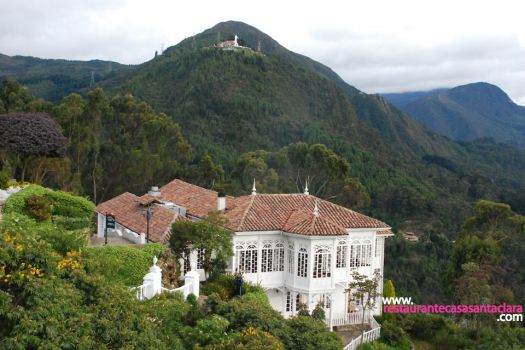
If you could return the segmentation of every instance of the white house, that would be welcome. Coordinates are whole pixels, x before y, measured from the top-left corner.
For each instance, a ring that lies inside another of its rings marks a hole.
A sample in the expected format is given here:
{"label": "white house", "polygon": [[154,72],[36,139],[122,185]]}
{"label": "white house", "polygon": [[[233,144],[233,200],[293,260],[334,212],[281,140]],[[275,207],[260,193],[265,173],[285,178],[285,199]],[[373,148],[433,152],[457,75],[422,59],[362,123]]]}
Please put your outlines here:
{"label": "white house", "polygon": [[[319,302],[323,304],[331,324],[344,324],[349,315],[360,308],[347,291],[353,270],[371,276],[378,270],[383,275],[384,259],[384,239],[393,235],[389,226],[380,221],[308,194],[259,194],[254,187],[251,196],[229,197],[176,179],[159,189],[154,188],[147,194],[139,197],[129,193],[125,193],[97,206],[98,218],[98,236],[104,237],[105,214],[112,213],[117,222],[116,232],[137,242],[144,240],[148,230],[146,216],[147,207],[154,210],[149,227],[149,240],[155,242],[168,240],[171,224],[176,220],[198,220],[214,210],[220,210],[228,221],[226,227],[234,232],[233,241],[234,255],[229,264],[229,270],[242,272],[245,280],[261,285],[267,292],[271,305],[285,316],[294,315],[299,303],[305,303],[311,311]],[[200,252],[194,252],[192,258],[199,268]],[[374,313],[379,314],[381,309],[379,300]],[[204,275],[201,269],[201,280]],[[333,323],[338,319],[343,321]]]}

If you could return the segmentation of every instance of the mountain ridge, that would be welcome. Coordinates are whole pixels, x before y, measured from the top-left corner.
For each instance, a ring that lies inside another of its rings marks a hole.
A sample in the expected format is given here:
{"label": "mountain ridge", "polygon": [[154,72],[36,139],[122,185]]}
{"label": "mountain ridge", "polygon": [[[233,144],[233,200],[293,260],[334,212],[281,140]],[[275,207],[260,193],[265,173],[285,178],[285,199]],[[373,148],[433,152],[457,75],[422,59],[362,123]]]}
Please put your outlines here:
{"label": "mountain ridge", "polygon": [[483,82],[477,82],[427,94],[416,99],[406,105],[398,104],[399,108],[434,131],[456,140],[463,141],[471,141],[482,138],[491,138],[497,141],[521,148],[525,148],[525,107],[517,105],[503,90],[495,85]]}

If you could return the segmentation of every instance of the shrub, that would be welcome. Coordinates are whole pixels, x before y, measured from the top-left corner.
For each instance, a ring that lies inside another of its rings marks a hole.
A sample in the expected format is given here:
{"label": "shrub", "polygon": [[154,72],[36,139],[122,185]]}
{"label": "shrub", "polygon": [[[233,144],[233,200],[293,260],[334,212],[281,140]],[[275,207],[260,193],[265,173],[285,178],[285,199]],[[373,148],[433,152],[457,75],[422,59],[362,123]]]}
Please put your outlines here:
{"label": "shrub", "polygon": [[312,312],[311,316],[316,320],[323,322],[326,320],[326,315],[321,303],[318,303]]}
{"label": "shrub", "polygon": [[408,337],[403,329],[391,321],[385,320],[381,326],[381,335],[380,340],[385,343],[392,346],[401,347],[406,343],[409,343]]}
{"label": "shrub", "polygon": [[129,286],[136,286],[142,284],[143,278],[151,266],[153,256],[160,256],[164,248],[161,243],[149,244],[139,248],[128,246],[88,247],[83,252],[83,256],[86,266],[87,273],[99,273],[105,278],[107,283]]}
{"label": "shrub", "polygon": [[86,233],[79,231],[66,231],[58,229],[50,230],[45,236],[41,238],[48,242],[54,250],[64,255],[68,252],[77,251],[86,246],[88,237]]}
{"label": "shrub", "polygon": [[6,172],[0,171],[0,189],[7,189],[8,187],[9,179],[10,181],[9,177]]}
{"label": "shrub", "polygon": [[51,206],[49,202],[45,197],[37,195],[32,195],[26,199],[24,208],[26,213],[33,218],[38,221],[46,221],[50,219],[52,214]]}
{"label": "shrub", "polygon": [[79,217],[81,218],[58,216],[54,216],[53,221],[57,226],[65,230],[78,230],[90,227],[93,223],[91,218],[85,218]]}
{"label": "shrub", "polygon": [[233,276],[224,274],[225,275],[218,275],[214,276],[211,280],[206,281],[202,286],[201,290],[203,294],[208,295],[215,293],[223,300],[228,300],[232,298],[235,294],[235,280]]}
{"label": "shrub", "polygon": [[31,184],[8,198],[4,206],[4,212],[8,213],[11,212],[24,213],[25,203],[28,198],[35,195],[45,197],[51,205],[53,215],[77,218],[83,218],[87,220],[91,220],[94,214],[95,205],[87,199],[82,197],[76,196],[60,191],[54,191],[37,185]]}

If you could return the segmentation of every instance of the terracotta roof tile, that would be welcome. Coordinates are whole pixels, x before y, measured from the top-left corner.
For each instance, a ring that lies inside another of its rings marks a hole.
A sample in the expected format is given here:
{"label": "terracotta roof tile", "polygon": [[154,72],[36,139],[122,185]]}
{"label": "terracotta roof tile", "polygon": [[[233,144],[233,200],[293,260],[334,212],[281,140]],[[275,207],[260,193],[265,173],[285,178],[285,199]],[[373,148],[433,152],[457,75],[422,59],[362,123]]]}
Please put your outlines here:
{"label": "terracotta roof tile", "polygon": [[[115,215],[116,221],[121,225],[137,233],[146,233],[147,229],[147,222],[142,210],[145,207],[140,204],[144,201],[135,195],[127,192],[111,199],[96,206],[96,211],[104,215],[109,212]],[[187,220],[187,219],[164,207],[154,205],[154,213],[150,222],[150,230],[149,239],[154,242],[163,241],[168,233],[173,222],[178,219]]]}
{"label": "terracotta roof tile", "polygon": [[[304,221],[300,234],[316,234],[323,226],[329,231],[324,234],[340,234],[340,228],[346,229],[351,228],[378,228],[391,229],[385,223],[343,207],[318,198],[314,196],[301,194],[259,194],[252,196],[237,197],[233,202],[232,208],[226,211],[225,216],[229,221],[227,226],[234,231],[257,231],[282,230],[294,210],[304,211],[313,215],[314,206],[317,200],[319,211],[319,215],[315,221],[309,222],[314,227],[307,233],[305,227],[309,224]],[[297,216],[304,214],[293,214]]]}
{"label": "terracotta roof tile", "polygon": [[[251,231],[278,231],[283,230],[287,232],[308,235],[341,235],[346,234],[346,230],[352,228],[375,228],[380,229],[378,234],[391,235],[390,227],[385,223],[354,211],[310,195],[300,194],[259,194],[239,197],[226,197],[226,210],[223,215],[228,221],[226,227],[236,232]],[[155,200],[159,200],[176,204],[185,208],[188,215],[202,218],[217,209],[217,192],[199,187],[177,179],[160,188],[161,195],[158,199],[146,194],[140,198],[130,193],[125,193],[97,206],[97,211],[103,213],[107,211],[113,211],[117,216],[117,221],[135,232],[146,232],[146,221],[142,213],[141,204],[148,204]],[[176,218],[176,213],[164,207],[156,206],[156,211],[152,221],[150,240],[161,240],[166,238],[171,224]],[[313,215],[313,211],[316,201],[319,209],[318,216]]]}
{"label": "terracotta roof tile", "polygon": [[[188,214],[200,218],[208,215],[209,211],[217,210],[217,199],[218,193],[183,181],[178,179],[176,179],[160,188],[161,195],[159,199],[165,201],[174,203],[185,208],[186,208]],[[228,197],[225,202],[228,206]]]}

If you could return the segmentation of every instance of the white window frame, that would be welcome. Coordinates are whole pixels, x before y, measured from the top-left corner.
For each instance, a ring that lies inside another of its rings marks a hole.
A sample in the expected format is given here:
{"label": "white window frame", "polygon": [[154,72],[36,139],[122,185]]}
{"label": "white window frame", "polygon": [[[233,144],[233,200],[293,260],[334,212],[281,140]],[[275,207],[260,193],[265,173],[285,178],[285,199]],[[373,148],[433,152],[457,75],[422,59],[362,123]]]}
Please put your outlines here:
{"label": "white window frame", "polygon": [[314,261],[313,278],[331,278],[331,266],[332,252],[328,246],[317,246],[315,250]]}
{"label": "white window frame", "polygon": [[346,268],[347,264],[347,255],[348,245],[346,240],[340,240],[338,243],[337,247],[336,256],[336,268]]}
{"label": "white window frame", "polygon": [[304,248],[300,248],[298,252],[297,272],[297,276],[300,277],[308,277],[308,260],[309,256],[308,251]]}

